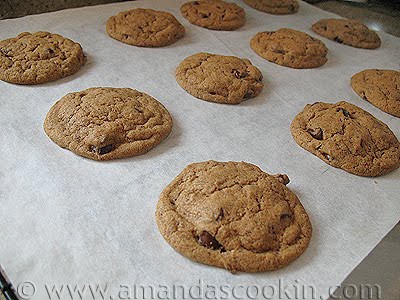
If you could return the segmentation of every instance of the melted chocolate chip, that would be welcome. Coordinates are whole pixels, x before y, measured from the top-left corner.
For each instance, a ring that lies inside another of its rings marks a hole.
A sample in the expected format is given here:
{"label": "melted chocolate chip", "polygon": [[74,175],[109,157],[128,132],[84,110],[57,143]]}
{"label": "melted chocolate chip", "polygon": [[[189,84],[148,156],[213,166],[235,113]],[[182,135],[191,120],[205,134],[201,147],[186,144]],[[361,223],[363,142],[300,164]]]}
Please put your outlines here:
{"label": "melted chocolate chip", "polygon": [[272,176],[274,177],[281,183],[285,185],[287,185],[290,181],[289,177],[285,174],[277,174]]}
{"label": "melted chocolate chip", "polygon": [[282,221],[286,219],[290,219],[292,217],[288,214],[283,214],[280,216],[280,220]]}
{"label": "melted chocolate chip", "polygon": [[240,79],[244,78],[248,76],[248,73],[246,72],[241,73],[241,72],[237,70],[233,70],[232,72],[235,76],[236,78]]}
{"label": "melted chocolate chip", "polygon": [[321,153],[325,158],[326,159],[330,161],[331,160],[331,156],[329,154],[321,152]]}
{"label": "melted chocolate chip", "polygon": [[102,155],[106,154],[110,152],[114,149],[114,145],[112,144],[110,144],[103,147],[99,148],[98,148],[95,146],[91,146],[90,150],[93,152],[98,153],[96,154]]}
{"label": "melted chocolate chip", "polygon": [[338,37],[335,37],[334,40],[335,41],[339,43],[343,43],[343,40]]}
{"label": "melted chocolate chip", "polygon": [[247,99],[252,98],[254,94],[253,91],[249,90],[251,91],[249,91],[244,95],[243,99]]}
{"label": "melted chocolate chip", "polygon": [[217,250],[219,249],[224,250],[224,249],[220,243],[216,240],[214,236],[212,236],[209,232],[205,231],[203,231],[200,235],[198,239],[199,244],[207,248],[214,249],[212,250]]}
{"label": "melted chocolate chip", "polygon": [[311,129],[312,128],[308,129],[307,128],[307,132],[314,138],[318,140],[322,140],[323,138],[323,132],[321,128]]}
{"label": "melted chocolate chip", "polygon": [[342,111],[343,115],[346,117],[350,117],[351,119],[351,115],[346,109],[342,108],[338,108],[337,112],[338,111]]}

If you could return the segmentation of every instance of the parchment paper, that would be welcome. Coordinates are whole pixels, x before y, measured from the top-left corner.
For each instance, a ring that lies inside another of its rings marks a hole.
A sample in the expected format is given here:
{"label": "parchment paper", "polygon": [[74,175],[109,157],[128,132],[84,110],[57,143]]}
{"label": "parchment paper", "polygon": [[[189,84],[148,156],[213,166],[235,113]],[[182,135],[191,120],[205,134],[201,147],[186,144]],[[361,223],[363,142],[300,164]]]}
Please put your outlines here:
{"label": "parchment paper", "polygon": [[[293,298],[296,284],[316,291],[298,299],[324,299],[356,266],[400,219],[399,183],[400,171],[376,178],[362,178],[331,167],[298,146],[292,138],[289,129],[290,121],[306,104],[317,101],[334,102],[346,100],[365,109],[383,121],[399,136],[400,126],[399,119],[386,114],[360,98],[352,90],[348,82],[352,75],[366,68],[399,69],[400,53],[400,39],[380,32],[382,47],[376,50],[355,49],[320,37],[329,49],[328,62],[318,69],[298,70],[278,66],[259,57],[250,49],[249,41],[256,32],[289,27],[314,35],[310,28],[314,22],[333,15],[301,2],[300,11],[295,15],[275,16],[257,11],[236,0],[246,11],[247,22],[243,28],[230,32],[212,31],[192,25],[180,15],[179,8],[184,1],[163,0],[129,2],[68,10],[0,22],[0,39],[12,37],[23,31],[45,30],[66,36],[81,44],[88,58],[85,66],[76,74],[61,80],[37,86],[21,86],[0,82],[0,155],[1,159],[0,178],[0,260],[16,285],[28,281],[35,285],[34,299],[49,299],[44,285],[80,284],[108,284],[111,290],[122,285],[130,286],[132,299],[143,298],[137,286],[153,285],[156,293],[154,299],[166,297],[160,292],[160,285],[172,290],[174,284],[187,287],[202,286],[202,298],[213,299],[211,294],[205,294],[208,285],[216,285],[216,298],[227,299],[253,297],[256,293],[254,286],[264,287],[264,299]],[[211,159],[253,162],[268,173],[287,173],[291,180],[289,187],[298,195],[310,216],[315,231],[309,248],[298,260],[282,270],[257,274],[232,274],[225,270],[194,263],[174,251],[163,239],[157,230],[154,214],[160,192],[188,163]],[[159,146],[143,156],[107,162],[98,162],[85,159],[58,147],[45,135],[42,126],[47,111],[64,94],[96,86],[131,87],[150,94],[164,104],[173,116],[174,126],[171,135]],[[263,72],[265,87],[261,95],[236,106],[223,105],[199,100],[186,93],[175,81],[175,68],[185,57],[201,51],[247,58]],[[106,21],[110,16],[135,7],[147,7],[171,12],[187,28],[186,36],[171,46],[153,49],[130,46],[111,39],[105,32]],[[184,295],[186,299],[199,297],[193,287],[192,293]],[[228,285],[229,297],[221,291],[221,285]],[[87,289],[83,299],[102,299],[92,297]],[[104,299],[119,299],[115,293]],[[273,288],[280,289],[287,288],[279,295]],[[72,299],[66,293],[60,299]],[[263,298],[260,288],[258,298]],[[245,294],[248,287],[251,296]]]}

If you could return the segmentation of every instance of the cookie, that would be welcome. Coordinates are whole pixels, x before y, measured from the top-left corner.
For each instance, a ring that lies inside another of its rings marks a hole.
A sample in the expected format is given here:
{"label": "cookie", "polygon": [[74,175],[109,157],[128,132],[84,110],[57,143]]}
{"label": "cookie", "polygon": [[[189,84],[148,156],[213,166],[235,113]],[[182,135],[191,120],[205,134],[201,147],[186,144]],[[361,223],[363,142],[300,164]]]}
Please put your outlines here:
{"label": "cookie", "polygon": [[343,101],[335,104],[317,102],[311,105],[309,103],[293,120],[291,126],[291,132],[294,139],[301,147],[312,153],[330,165],[360,176],[377,176],[385,174],[397,169],[400,165],[400,144],[396,137],[388,126],[364,110],[352,104]]}
{"label": "cookie", "polygon": [[148,9],[137,8],[129,11],[121,12],[115,16],[113,16],[107,21],[106,30],[109,36],[121,42],[135,46],[146,47],[160,47],[172,44],[180,39],[184,35],[185,31],[184,27],[179,22],[172,14],[165,12]]}
{"label": "cookie", "polygon": [[291,14],[296,13],[299,9],[299,4],[297,0],[243,0],[246,4],[260,11],[269,13],[274,14]]}
{"label": "cookie", "polygon": [[358,48],[373,49],[380,47],[381,41],[378,35],[375,31],[371,30],[366,26],[362,23],[356,20],[348,19],[324,19],[319,21],[312,25],[312,30],[316,33],[322,36],[340,43]]}
{"label": "cookie", "polygon": [[81,68],[85,61],[85,57],[80,44],[76,43],[71,40],[60,35],[47,32],[34,32],[36,33],[23,32],[16,37],[0,41],[0,79],[11,83],[20,84],[38,84],[56,80],[74,74]]}
{"label": "cookie", "polygon": [[311,223],[305,210],[296,195],[286,187],[288,180],[286,175],[269,175],[256,166],[245,162],[224,162],[208,161],[189,165],[164,189],[157,204],[156,219],[158,227],[163,237],[176,251],[193,260],[205,264],[225,268],[231,271],[256,272],[274,270],[286,266],[302,254],[308,246],[312,233]]}
{"label": "cookie", "polygon": [[328,50],[323,42],[318,39],[312,37],[305,33],[291,29],[285,28],[276,31],[268,32],[262,32],[258,33],[251,39],[250,44],[251,48],[260,56],[272,62],[280,65],[298,69],[307,68],[314,68],[325,64]]}
{"label": "cookie", "polygon": [[233,3],[216,0],[200,0],[186,3],[181,8],[182,15],[192,24],[206,28],[216,30],[235,30],[243,26],[245,22],[245,11],[239,6]]}
{"label": "cookie", "polygon": [[232,104],[237,104],[247,99],[255,97],[263,90],[262,75],[259,69],[252,65],[249,60],[230,56],[225,56],[206,53],[198,53],[188,57],[182,61],[176,70],[176,80],[187,92],[196,97],[204,100],[221,103]]}
{"label": "cookie", "polygon": [[79,92],[69,93],[53,105],[46,117],[44,124],[44,129],[46,133],[56,144],[77,154],[95,160],[107,160],[138,155],[145,153],[157,145],[170,134],[172,126],[172,119],[166,108],[155,99],[144,93],[127,88],[90,88]]}
{"label": "cookie", "polygon": [[400,117],[400,72],[393,70],[384,70],[368,69],[354,75],[351,79],[351,86],[356,93],[365,100],[368,101],[380,109],[388,113],[397,117]]}

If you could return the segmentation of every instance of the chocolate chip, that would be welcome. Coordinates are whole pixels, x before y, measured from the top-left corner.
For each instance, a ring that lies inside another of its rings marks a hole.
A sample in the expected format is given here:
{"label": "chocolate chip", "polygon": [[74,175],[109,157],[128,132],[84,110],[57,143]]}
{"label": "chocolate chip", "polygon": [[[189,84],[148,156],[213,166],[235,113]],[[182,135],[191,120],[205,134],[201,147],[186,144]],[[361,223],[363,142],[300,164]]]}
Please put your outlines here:
{"label": "chocolate chip", "polygon": [[54,50],[50,49],[48,49],[48,52],[51,54],[55,53],[54,52]]}
{"label": "chocolate chip", "polygon": [[203,18],[207,18],[210,16],[202,13],[201,14],[200,12],[200,16]]}
{"label": "chocolate chip", "polygon": [[90,150],[93,152],[98,153],[96,154],[102,155],[106,154],[110,152],[114,149],[114,145],[112,144],[108,144],[110,145],[107,145],[103,147],[99,148],[95,146],[91,146]]}
{"label": "chocolate chip", "polygon": [[342,111],[342,112],[345,117],[351,117],[350,113],[345,109],[343,108],[338,108],[337,112],[338,111]]}
{"label": "chocolate chip", "polygon": [[252,98],[254,94],[252,90],[250,91],[249,91],[244,95],[243,99],[247,99]]}
{"label": "chocolate chip", "polygon": [[216,221],[220,222],[223,218],[224,216],[224,212],[223,208],[220,208],[219,214],[218,215],[216,219]]}
{"label": "chocolate chip", "polygon": [[288,218],[290,218],[292,217],[288,214],[283,214],[280,216],[280,220],[282,221]]}
{"label": "chocolate chip", "polygon": [[287,185],[290,181],[289,177],[285,174],[277,174],[272,176],[275,178],[281,183],[285,185]]}
{"label": "chocolate chip", "polygon": [[281,49],[277,49],[279,50],[275,50],[274,52],[280,54],[286,54],[286,51]]}
{"label": "chocolate chip", "polygon": [[335,37],[334,40],[335,41],[339,43],[343,43],[343,40],[338,37]]}
{"label": "chocolate chip", "polygon": [[311,129],[312,128],[308,129],[307,128],[307,132],[314,138],[318,140],[322,140],[323,138],[323,132],[321,128]]}
{"label": "chocolate chip", "polygon": [[214,250],[223,249],[222,245],[216,240],[214,236],[212,236],[209,232],[205,231],[203,231],[200,235],[198,239],[199,244],[207,248],[210,248]]}
{"label": "chocolate chip", "polygon": [[236,78],[240,79],[244,78],[248,76],[248,73],[246,72],[241,73],[241,72],[237,70],[233,70],[232,72],[235,76]]}
{"label": "chocolate chip", "polygon": [[321,152],[321,153],[326,159],[330,161],[331,160],[331,156],[329,154]]}
{"label": "chocolate chip", "polygon": [[194,1],[193,4],[195,5],[199,5],[199,2],[198,1]]}

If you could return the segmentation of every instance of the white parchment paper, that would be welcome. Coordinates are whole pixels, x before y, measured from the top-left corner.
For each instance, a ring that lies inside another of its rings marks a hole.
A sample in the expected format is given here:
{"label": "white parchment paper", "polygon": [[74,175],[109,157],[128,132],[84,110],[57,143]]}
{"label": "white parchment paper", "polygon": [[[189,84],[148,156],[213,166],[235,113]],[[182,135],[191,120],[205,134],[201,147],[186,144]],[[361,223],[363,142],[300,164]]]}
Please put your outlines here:
{"label": "white parchment paper", "polygon": [[[400,39],[381,33],[382,47],[376,50],[362,50],[339,44],[321,37],[329,49],[328,62],[318,69],[296,70],[275,65],[257,56],[250,48],[249,41],[256,32],[289,27],[317,36],[309,29],[314,22],[333,15],[301,2],[300,11],[295,15],[277,16],[257,11],[236,0],[246,11],[247,22],[243,28],[230,32],[217,32],[194,26],[181,16],[179,9],[183,1],[162,0],[129,2],[68,10],[0,22],[0,39],[12,37],[23,31],[43,30],[61,34],[81,44],[88,58],[85,66],[75,75],[50,83],[34,86],[21,86],[0,82],[0,158],[0,260],[16,285],[28,281],[35,285],[32,299],[49,299],[45,286],[107,284],[107,299],[124,299],[129,291],[131,299],[153,299],[170,297],[214,299],[207,285],[216,287],[214,297],[222,299],[258,298],[279,299],[294,298],[297,284],[298,299],[324,299],[356,266],[400,219],[399,183],[400,171],[376,178],[362,178],[331,167],[298,146],[292,138],[289,129],[291,120],[305,105],[316,101],[333,102],[345,100],[362,107],[386,123],[399,137],[400,121],[359,98],[348,84],[352,75],[366,68],[400,69]],[[314,228],[314,234],[308,249],[298,260],[282,270],[257,274],[232,274],[225,270],[194,263],[174,251],[163,239],[157,230],[154,215],[159,193],[188,163],[211,159],[225,161],[230,160],[251,162],[270,173],[287,173],[291,180],[289,186],[299,197],[309,214]],[[85,159],[58,147],[45,135],[42,126],[47,111],[64,94],[96,86],[131,87],[150,94],[164,104],[173,116],[174,126],[171,135],[160,145],[145,155],[107,162],[98,162]],[[186,93],[175,81],[175,68],[185,57],[201,51],[247,58],[263,72],[265,87],[261,95],[236,106],[222,105],[199,100]],[[185,37],[171,46],[153,49],[130,46],[111,39],[105,32],[106,21],[110,16],[135,7],[146,7],[171,12],[187,29]],[[184,287],[187,294],[172,294],[173,285]],[[82,299],[104,299],[91,296],[87,285]],[[66,286],[60,299],[81,299],[69,297]],[[144,297],[140,286],[147,288]],[[24,289],[28,295],[32,286]]]}

